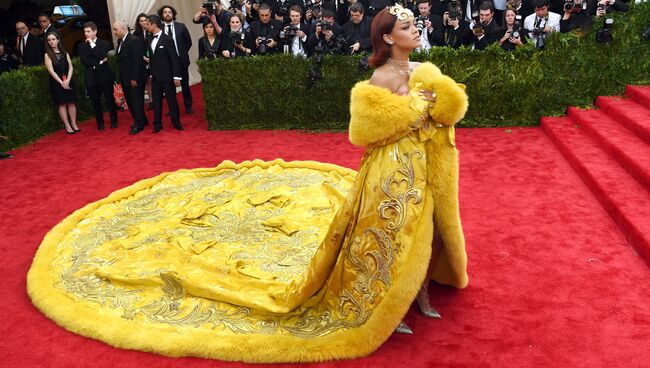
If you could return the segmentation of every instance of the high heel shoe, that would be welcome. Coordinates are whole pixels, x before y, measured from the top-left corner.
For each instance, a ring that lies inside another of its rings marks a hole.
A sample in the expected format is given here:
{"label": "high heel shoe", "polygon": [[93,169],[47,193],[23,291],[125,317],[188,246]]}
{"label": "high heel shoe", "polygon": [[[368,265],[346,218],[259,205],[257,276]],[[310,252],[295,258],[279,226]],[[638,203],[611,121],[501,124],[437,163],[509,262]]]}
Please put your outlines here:
{"label": "high heel shoe", "polygon": [[426,317],[439,319],[441,316],[430,304],[429,300],[429,296],[427,291],[425,287],[423,286],[418,293],[416,300],[421,314]]}
{"label": "high heel shoe", "polygon": [[70,134],[74,134],[77,133],[73,130],[74,131],[67,131],[66,129],[66,133],[72,135]]}
{"label": "high heel shoe", "polygon": [[73,131],[76,133],[82,131],[78,128],[76,129],[74,128],[73,127]]}
{"label": "high heel shoe", "polygon": [[407,334],[412,335],[413,333],[413,332],[409,326],[405,323],[402,320],[399,325],[396,327],[395,332],[396,333],[403,334]]}

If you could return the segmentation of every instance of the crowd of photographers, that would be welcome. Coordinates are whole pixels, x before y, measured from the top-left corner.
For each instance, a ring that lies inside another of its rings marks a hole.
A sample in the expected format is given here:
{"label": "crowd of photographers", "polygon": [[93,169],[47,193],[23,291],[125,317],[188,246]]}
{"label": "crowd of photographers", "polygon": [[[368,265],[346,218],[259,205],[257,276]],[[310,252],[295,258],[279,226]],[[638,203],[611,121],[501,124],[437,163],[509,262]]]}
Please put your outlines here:
{"label": "crowd of photographers", "polygon": [[[205,35],[199,42],[200,58],[233,58],[256,54],[288,53],[301,57],[318,56],[326,53],[339,54],[352,54],[370,51],[370,26],[373,16],[384,8],[395,4],[394,0],[233,0],[227,8],[219,0],[204,2],[194,17],[194,22],[203,25]],[[464,45],[481,50],[497,41],[507,51],[531,41],[536,47],[543,48],[547,37],[553,32],[569,32],[577,29],[587,31],[595,21],[612,12],[624,12],[628,10],[627,0],[397,0],[401,5],[410,8],[416,16],[416,26],[421,32],[421,50],[427,50],[435,46],[460,47]],[[606,26],[601,38],[607,42],[608,32]]]}

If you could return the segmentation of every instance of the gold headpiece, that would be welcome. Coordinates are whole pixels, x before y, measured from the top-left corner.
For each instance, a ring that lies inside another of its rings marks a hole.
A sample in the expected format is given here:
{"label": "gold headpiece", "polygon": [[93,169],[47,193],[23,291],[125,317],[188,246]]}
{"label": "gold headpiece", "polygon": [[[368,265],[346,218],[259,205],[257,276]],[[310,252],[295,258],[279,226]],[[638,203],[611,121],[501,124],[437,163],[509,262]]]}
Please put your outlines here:
{"label": "gold headpiece", "polygon": [[390,7],[389,9],[389,13],[394,16],[396,16],[398,20],[403,21],[409,20],[413,20],[414,18],[412,11],[403,7],[399,4],[395,4],[395,5]]}

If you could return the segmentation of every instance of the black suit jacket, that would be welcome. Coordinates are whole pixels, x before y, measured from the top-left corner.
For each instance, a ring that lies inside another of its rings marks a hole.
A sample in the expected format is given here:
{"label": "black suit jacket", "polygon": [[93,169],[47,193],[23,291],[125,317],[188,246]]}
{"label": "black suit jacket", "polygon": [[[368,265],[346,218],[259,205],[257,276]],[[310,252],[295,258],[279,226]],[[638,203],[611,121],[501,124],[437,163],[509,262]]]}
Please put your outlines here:
{"label": "black suit jacket", "polygon": [[503,33],[501,27],[497,26],[496,20],[493,19],[488,25],[483,27],[484,36],[480,40],[472,33],[474,40],[475,49],[480,50],[484,49],[489,45],[499,40]]}
{"label": "black suit jacket", "polygon": [[113,83],[114,79],[114,75],[109,66],[107,61],[100,64],[100,61],[107,57],[108,52],[111,48],[111,45],[106,41],[98,38],[95,47],[91,48],[90,44],[86,42],[81,43],[78,47],[79,56],[82,64],[85,68],[85,85],[88,87],[99,85],[103,83]]}
{"label": "black suit jacket", "polygon": [[143,57],[145,52],[145,42],[141,39],[129,33],[122,42],[122,39],[118,40],[117,56],[118,60],[120,79],[124,81],[129,81],[134,80],[139,83],[144,82],[147,73]]}
{"label": "black suit jacket", "polygon": [[352,37],[354,29],[356,25],[351,21],[344,24],[342,28],[344,34],[347,40],[348,45],[352,45],[357,42],[361,43],[359,51],[370,51],[371,47],[370,31],[372,20],[373,19],[365,15],[364,15],[360,24],[358,25],[359,29],[359,33],[358,38]]}
{"label": "black suit jacket", "polygon": [[[26,41],[23,52],[20,56],[21,56],[22,60],[22,64],[26,66],[36,66],[44,64],[44,56],[45,52],[44,45],[41,39],[30,34],[29,34]],[[19,44],[16,49],[20,55],[20,52]]]}
{"label": "black suit jacket", "polygon": [[[268,26],[266,37],[270,37],[279,43],[279,38],[280,32],[283,28],[282,23],[274,19],[271,19]],[[249,30],[251,34],[252,38],[254,42],[259,36],[265,36],[261,34],[262,25],[260,20],[255,20],[250,26]],[[275,48],[269,49],[269,53],[273,53],[281,51],[281,47],[277,46]],[[257,52],[257,48],[255,47],[253,48],[255,54]]]}
{"label": "black suit jacket", "polygon": [[149,61],[150,71],[152,76],[156,81],[167,82],[173,81],[174,78],[181,78],[180,67],[180,61],[176,51],[173,39],[161,32],[155,50],[151,48],[153,36],[148,37],[147,46],[149,49],[151,55]]}
{"label": "black suit jacket", "polygon": [[[178,57],[180,58],[181,64],[185,67],[189,66],[190,64],[189,54],[188,53],[192,45],[192,40],[188,30],[186,26],[182,23],[174,21],[173,23],[173,27],[176,39],[176,44],[178,47]],[[163,24],[164,28],[162,33],[166,33],[166,29],[167,25]],[[174,42],[172,38],[172,43]]]}

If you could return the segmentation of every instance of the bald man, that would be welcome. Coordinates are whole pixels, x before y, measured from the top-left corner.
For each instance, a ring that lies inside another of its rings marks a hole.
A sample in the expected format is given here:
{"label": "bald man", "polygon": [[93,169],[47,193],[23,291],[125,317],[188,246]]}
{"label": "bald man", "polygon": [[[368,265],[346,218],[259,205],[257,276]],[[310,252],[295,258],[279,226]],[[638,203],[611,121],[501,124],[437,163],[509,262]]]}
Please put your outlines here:
{"label": "bald man", "polygon": [[18,61],[20,66],[36,66],[44,64],[44,56],[45,52],[43,42],[38,38],[29,33],[29,29],[25,22],[19,21],[15,23],[17,35],[16,50],[19,56]]}
{"label": "bald man", "polygon": [[130,114],[134,120],[129,134],[136,134],[142,131],[147,123],[144,107],[144,91],[147,74],[144,58],[146,46],[143,40],[131,34],[128,30],[127,22],[121,21],[116,21],[112,26],[112,30],[117,40],[117,55],[119,68],[119,72],[121,83]]}

